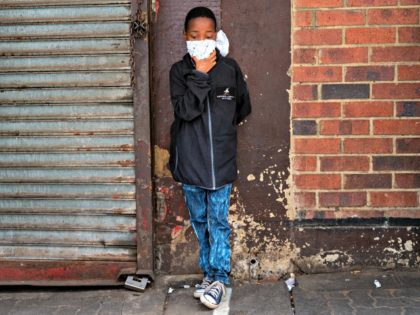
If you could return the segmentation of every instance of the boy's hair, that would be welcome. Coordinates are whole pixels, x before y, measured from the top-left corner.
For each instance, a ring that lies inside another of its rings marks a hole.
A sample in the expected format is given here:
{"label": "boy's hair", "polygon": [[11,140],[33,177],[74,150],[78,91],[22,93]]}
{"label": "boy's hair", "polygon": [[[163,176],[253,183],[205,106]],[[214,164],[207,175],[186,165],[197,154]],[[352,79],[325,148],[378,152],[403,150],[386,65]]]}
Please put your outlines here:
{"label": "boy's hair", "polygon": [[211,19],[214,23],[215,28],[216,30],[217,26],[216,18],[213,12],[209,8],[200,6],[201,7],[196,7],[190,10],[187,14],[185,20],[184,26],[184,30],[186,33],[188,29],[188,25],[190,21],[190,20],[195,19],[193,18],[203,17]]}

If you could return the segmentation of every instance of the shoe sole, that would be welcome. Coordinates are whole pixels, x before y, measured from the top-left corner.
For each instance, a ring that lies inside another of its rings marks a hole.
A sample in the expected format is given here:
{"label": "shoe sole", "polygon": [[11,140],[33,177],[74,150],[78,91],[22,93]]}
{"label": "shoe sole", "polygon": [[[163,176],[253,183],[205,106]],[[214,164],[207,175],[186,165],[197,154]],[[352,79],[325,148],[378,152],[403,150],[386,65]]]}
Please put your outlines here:
{"label": "shoe sole", "polygon": [[201,303],[205,305],[207,307],[211,309],[215,309],[220,305],[218,304],[213,304],[208,301],[204,296],[203,294],[200,298]]}
{"label": "shoe sole", "polygon": [[195,291],[193,295],[195,299],[196,297],[197,299],[202,298],[200,297],[204,294],[202,293],[197,293]]}

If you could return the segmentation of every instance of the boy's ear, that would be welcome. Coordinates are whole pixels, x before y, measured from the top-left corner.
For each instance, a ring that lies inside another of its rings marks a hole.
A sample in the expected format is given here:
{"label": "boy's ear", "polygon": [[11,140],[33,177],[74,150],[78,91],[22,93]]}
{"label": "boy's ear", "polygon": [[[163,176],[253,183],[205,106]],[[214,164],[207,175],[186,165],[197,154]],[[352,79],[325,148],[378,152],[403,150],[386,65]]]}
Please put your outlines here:
{"label": "boy's ear", "polygon": [[187,38],[187,34],[184,30],[183,34],[183,38],[186,42]]}

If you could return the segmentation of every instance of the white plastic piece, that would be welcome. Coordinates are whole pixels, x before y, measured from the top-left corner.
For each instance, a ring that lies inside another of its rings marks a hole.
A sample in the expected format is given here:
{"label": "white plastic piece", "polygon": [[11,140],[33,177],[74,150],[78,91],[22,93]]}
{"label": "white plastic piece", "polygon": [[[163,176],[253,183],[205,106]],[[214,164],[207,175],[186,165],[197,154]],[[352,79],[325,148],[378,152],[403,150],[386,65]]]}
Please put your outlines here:
{"label": "white plastic piece", "polygon": [[294,273],[291,273],[290,276],[291,277],[286,280],[285,279],[286,286],[287,284],[288,291],[292,291],[296,284],[296,280],[295,275]]}

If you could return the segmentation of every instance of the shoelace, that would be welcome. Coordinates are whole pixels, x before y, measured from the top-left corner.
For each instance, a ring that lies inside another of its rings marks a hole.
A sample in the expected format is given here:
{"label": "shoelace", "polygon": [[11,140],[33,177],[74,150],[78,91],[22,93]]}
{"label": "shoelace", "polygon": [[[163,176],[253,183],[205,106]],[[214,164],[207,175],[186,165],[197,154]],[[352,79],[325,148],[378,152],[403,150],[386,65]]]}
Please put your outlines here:
{"label": "shoelace", "polygon": [[198,287],[206,289],[204,288],[207,288],[211,283],[211,281],[207,278],[206,277]]}
{"label": "shoelace", "polygon": [[219,284],[217,284],[210,288],[210,290],[206,293],[209,294],[211,297],[212,295],[212,298],[216,300],[219,295],[221,295],[222,290],[222,286]]}

